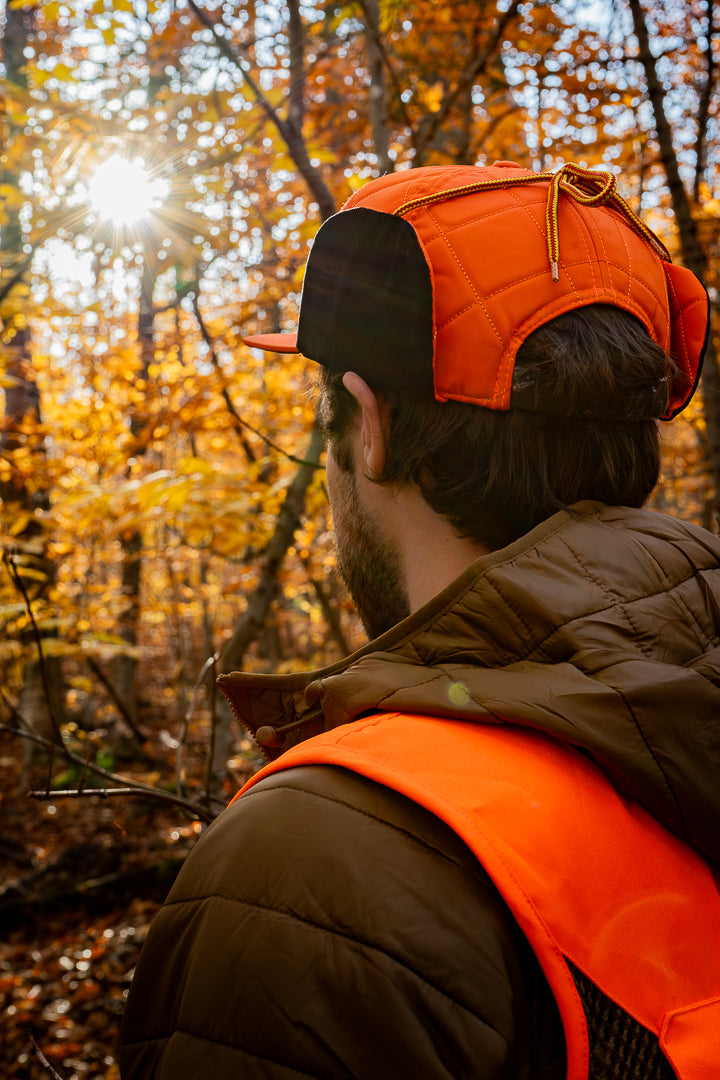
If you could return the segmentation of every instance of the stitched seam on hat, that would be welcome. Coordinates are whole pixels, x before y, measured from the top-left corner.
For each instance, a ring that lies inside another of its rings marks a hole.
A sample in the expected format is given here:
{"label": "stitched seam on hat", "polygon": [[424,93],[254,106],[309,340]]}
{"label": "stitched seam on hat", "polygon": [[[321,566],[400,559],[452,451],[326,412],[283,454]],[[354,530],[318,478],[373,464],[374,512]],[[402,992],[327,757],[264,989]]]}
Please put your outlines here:
{"label": "stitched seam on hat", "polygon": [[[685,330],[685,314],[687,309],[680,308],[679,299],[673,282],[669,274],[666,273],[666,280],[668,285],[668,289],[672,291],[676,309],[679,313],[679,319],[670,321],[671,339],[672,337],[674,328],[679,322],[679,326],[683,344],[685,356],[689,358],[689,352]],[[689,360],[688,358],[685,368],[686,374],[692,377]],[[696,303],[700,303],[699,299]]]}
{"label": "stitched seam on hat", "polygon": [[[428,209],[428,215],[439,230],[445,240],[446,245],[462,272],[476,299],[475,303],[467,306],[463,311],[456,314],[455,318],[476,306],[480,307],[493,330],[499,342],[504,345],[502,336],[492,319],[458,255],[444,231],[442,226],[432,212]],[[444,327],[448,323],[442,323]]]}
{"label": "stitched seam on hat", "polygon": [[[492,210],[485,210],[471,217],[465,218],[452,225],[448,224],[445,230],[446,233],[452,233],[473,224],[478,221],[486,221],[493,217],[508,213],[515,213],[517,208],[513,206],[503,206]],[[505,194],[512,197],[528,215],[540,233],[545,244],[545,236],[542,224],[536,220],[530,212],[530,207],[539,206],[544,209],[545,197],[534,202],[530,203],[520,199],[515,189],[504,189]],[[428,244],[441,237],[437,236],[430,239]],[[432,204],[442,207],[443,203]],[[421,209],[429,209],[427,206]]]}
{"label": "stitched seam on hat", "polygon": [[[616,230],[618,236],[622,243],[625,250],[627,262],[627,290],[626,297],[630,301],[630,286],[632,278],[632,261],[630,252],[625,235],[620,227],[620,223],[614,214],[609,214],[610,219]],[[605,264],[608,268],[608,275],[611,287],[616,288],[615,283],[610,275],[609,268],[614,265],[608,258],[603,235],[599,233],[600,241],[602,245],[603,253]]]}
{"label": "stitched seam on hat", "polygon": [[[512,381],[514,370],[514,356],[505,361],[505,354],[507,350],[507,341],[505,344],[493,390],[492,403],[502,402],[507,394]],[[511,192],[511,196],[517,204],[536,227],[545,241],[546,240],[542,227],[531,214],[526,203],[518,197],[515,192]],[[502,386],[498,393],[498,386],[501,376],[503,376]]]}
{"label": "stitched seam on hat", "polygon": [[[440,229],[440,234],[428,239],[425,242],[428,247],[436,241],[442,238],[447,243],[449,234],[467,226],[478,220],[486,220],[491,217],[510,212],[514,212],[516,208],[502,207],[489,213],[485,212],[464,220],[454,225],[448,225],[445,229],[441,228],[433,216],[433,220]],[[512,189],[507,189],[506,194],[512,197],[526,212],[532,222],[544,238],[540,223],[536,221],[529,211],[529,204],[520,199],[517,193]],[[632,270],[605,257],[608,266],[627,275],[627,297],[631,299],[631,292]],[[661,308],[664,304],[664,300],[650,284],[641,278],[636,278],[637,282],[647,289]],[[534,275],[529,275],[525,278],[519,278],[504,288],[488,294],[486,299],[490,299],[524,280],[528,280],[532,277],[541,277],[544,272]],[[620,222],[616,221],[614,214],[610,215],[622,239],[628,256],[628,264],[630,264],[630,254],[626,239],[620,226]],[[619,291],[615,289],[615,283],[611,281],[608,286],[603,285],[602,288]],[[584,265],[580,259],[566,265]],[[577,208],[573,205],[572,209],[579,213]],[[591,255],[585,243],[586,252]],[[443,326],[447,325],[452,320],[449,319]],[[604,245],[602,251],[605,255]],[[539,200],[537,205],[541,205]],[[578,216],[582,219],[582,214]]]}
{"label": "stitched seam on hat", "polygon": [[618,233],[623,243],[626,253],[628,269],[627,282],[627,297],[630,301],[631,296],[632,266],[632,256],[625,235],[620,227],[620,223],[613,218]]}
{"label": "stitched seam on hat", "polygon": [[417,181],[411,176],[410,176],[405,187],[402,198],[403,203],[409,200],[410,193],[412,189],[413,185]]}
{"label": "stitched seam on hat", "polygon": [[[616,286],[609,268],[614,267],[622,271],[624,268],[616,266],[611,261],[608,256],[603,233],[599,228],[593,233],[586,225],[597,253],[599,244],[602,250],[602,263],[598,258],[597,262],[600,266],[601,288],[608,287],[616,291]],[[628,298],[630,290],[631,271],[629,253],[626,241],[620,229],[619,223],[613,214],[609,214],[610,222],[616,229],[623,243],[628,261],[627,278]],[[603,263],[606,270],[608,281],[607,286],[603,282],[604,275],[602,271]],[[598,211],[602,211],[604,207],[598,207]]]}
{"label": "stitched seam on hat", "polygon": [[[544,269],[538,272],[519,277],[487,294],[485,301],[491,301],[523,283],[544,277],[546,273]],[[643,286],[662,309],[665,300],[660,297],[651,283],[640,277],[635,277],[635,282]],[[633,301],[630,292],[630,276],[627,267],[608,260],[608,265],[628,276],[628,298],[637,307],[641,305]],[[444,328],[474,305],[470,305],[450,316],[436,328],[439,330]],[[583,260],[577,259],[569,263],[563,264],[563,268],[571,281],[569,270],[575,267],[586,265]],[[601,291],[614,292],[621,292],[612,283],[608,286],[603,286]],[[699,299],[693,303],[703,304],[703,300]],[[598,289],[597,284],[593,288]],[[690,310],[689,306],[686,310]]]}
{"label": "stitched seam on hat", "polygon": [[[498,369],[498,373],[493,387],[491,400],[492,404],[501,404],[511,385],[515,368],[515,356],[504,358],[507,351],[507,341],[505,341]],[[519,208],[530,220],[543,239],[547,240],[540,222],[533,217],[526,202],[514,191],[510,191],[511,197]],[[499,390],[501,376],[502,378],[502,386]]]}
{"label": "stitched seam on hat", "polygon": [[[605,243],[604,237],[600,228],[591,231],[590,224],[584,221],[593,246],[596,257],[593,263],[593,274],[595,271],[595,266],[599,269],[601,288],[608,287],[615,289],[615,285],[610,272],[610,264]],[[608,281],[606,286],[604,282],[604,277],[603,268],[606,268],[606,272]],[[599,207],[598,210],[602,211],[603,207]],[[600,249],[602,254],[602,260],[600,257]],[[625,244],[626,252],[627,254],[627,248]]]}
{"label": "stitched seam on hat", "polygon": [[[590,234],[590,230],[582,215],[573,202],[567,207],[569,212],[576,216],[581,226],[576,226],[578,234],[583,244],[586,254],[586,258],[585,263],[579,260],[576,264],[569,265],[590,265],[592,276],[592,287],[597,292],[599,287],[596,278],[595,261],[592,256],[597,253],[595,250],[591,250],[588,244],[588,237]],[[560,260],[560,265],[567,275],[570,281],[577,300],[580,300],[580,295],[577,288],[573,282],[562,259],[562,237],[561,237]]]}

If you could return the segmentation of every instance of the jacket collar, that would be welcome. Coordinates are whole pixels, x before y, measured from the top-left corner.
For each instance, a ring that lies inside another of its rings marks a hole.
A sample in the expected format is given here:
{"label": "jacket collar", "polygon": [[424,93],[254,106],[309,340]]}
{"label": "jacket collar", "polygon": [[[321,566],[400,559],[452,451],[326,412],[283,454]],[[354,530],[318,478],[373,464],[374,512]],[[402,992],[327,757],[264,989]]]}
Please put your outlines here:
{"label": "jacket collar", "polygon": [[636,800],[673,831],[720,859],[720,745],[715,734],[720,711],[720,607],[713,597],[720,594],[720,539],[701,529],[657,513],[586,502],[556,514],[514,544],[476,560],[444,590],[407,619],[345,659],[315,672],[275,675],[232,672],[217,680],[237,717],[271,760],[298,742],[372,712],[407,712],[487,723],[510,723],[544,731],[586,753],[623,793]]}

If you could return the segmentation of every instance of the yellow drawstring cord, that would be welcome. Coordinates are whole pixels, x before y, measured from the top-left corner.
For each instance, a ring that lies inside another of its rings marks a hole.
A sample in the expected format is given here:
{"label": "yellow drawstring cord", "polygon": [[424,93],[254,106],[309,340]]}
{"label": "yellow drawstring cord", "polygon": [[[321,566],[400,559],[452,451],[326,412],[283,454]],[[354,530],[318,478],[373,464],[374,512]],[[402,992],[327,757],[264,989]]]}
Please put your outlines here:
{"label": "yellow drawstring cord", "polygon": [[558,281],[560,256],[558,217],[559,194],[563,192],[579,204],[590,207],[608,205],[620,212],[634,232],[647,241],[663,261],[671,262],[671,257],[664,244],[648,226],[644,224],[618,192],[616,177],[611,173],[592,170],[570,163],[564,165],[555,173],[547,172],[517,177],[505,177],[495,180],[485,180],[419,197],[403,204],[394,211],[394,216],[403,216],[415,209],[448,199],[496,188],[507,188],[540,182],[550,183],[546,208],[546,234],[548,254],[553,281]]}

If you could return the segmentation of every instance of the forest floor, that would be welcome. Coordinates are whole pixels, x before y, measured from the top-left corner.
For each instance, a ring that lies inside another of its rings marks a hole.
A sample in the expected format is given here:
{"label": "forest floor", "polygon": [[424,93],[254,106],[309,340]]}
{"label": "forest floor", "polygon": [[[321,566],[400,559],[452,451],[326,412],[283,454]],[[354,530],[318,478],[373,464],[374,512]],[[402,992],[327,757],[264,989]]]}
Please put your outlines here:
{"label": "forest floor", "polygon": [[0,1076],[5,1080],[118,1080],[117,1049],[120,1021],[137,956],[150,924],[202,827],[171,805],[143,799],[90,797],[37,801],[19,788],[21,741],[0,732],[0,940]]}

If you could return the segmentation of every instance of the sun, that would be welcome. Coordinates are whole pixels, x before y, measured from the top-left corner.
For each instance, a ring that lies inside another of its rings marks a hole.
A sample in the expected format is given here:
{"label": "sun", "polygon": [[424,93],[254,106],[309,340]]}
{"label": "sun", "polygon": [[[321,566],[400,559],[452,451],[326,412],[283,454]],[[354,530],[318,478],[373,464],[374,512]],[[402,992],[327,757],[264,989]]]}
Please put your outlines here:
{"label": "sun", "polygon": [[136,224],[148,216],[152,210],[158,207],[167,193],[167,182],[151,176],[141,159],[128,159],[118,155],[114,155],[100,164],[91,179],[88,188],[90,204],[95,212],[119,228]]}

